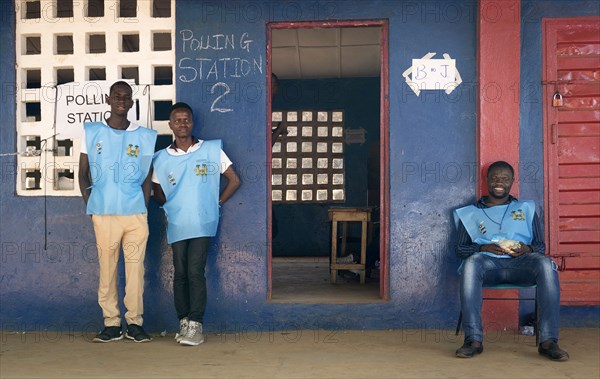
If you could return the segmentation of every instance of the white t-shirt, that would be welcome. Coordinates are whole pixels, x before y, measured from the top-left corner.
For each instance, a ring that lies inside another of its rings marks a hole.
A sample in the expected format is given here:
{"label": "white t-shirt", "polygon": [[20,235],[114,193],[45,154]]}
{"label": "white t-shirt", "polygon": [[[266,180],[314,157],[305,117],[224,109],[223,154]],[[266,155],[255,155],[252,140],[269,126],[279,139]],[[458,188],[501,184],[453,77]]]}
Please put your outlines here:
{"label": "white t-shirt", "polygon": [[[174,156],[179,156],[188,154],[193,152],[199,149],[204,141],[203,140],[199,140],[194,144],[186,151],[179,148],[175,149],[170,146],[166,148],[167,154]],[[222,149],[220,151],[220,158],[221,164],[220,171],[222,175],[232,164],[231,161]],[[159,180],[155,172],[153,170],[152,177],[152,182],[160,184]]]}
{"label": "white t-shirt", "polygon": [[[81,142],[80,152],[86,154],[87,156],[88,152],[87,153],[86,137],[85,128],[83,128],[83,131],[81,137],[82,144]],[[139,128],[141,126],[131,121],[126,131],[133,131]],[[105,122],[101,122],[106,126],[111,127]]]}

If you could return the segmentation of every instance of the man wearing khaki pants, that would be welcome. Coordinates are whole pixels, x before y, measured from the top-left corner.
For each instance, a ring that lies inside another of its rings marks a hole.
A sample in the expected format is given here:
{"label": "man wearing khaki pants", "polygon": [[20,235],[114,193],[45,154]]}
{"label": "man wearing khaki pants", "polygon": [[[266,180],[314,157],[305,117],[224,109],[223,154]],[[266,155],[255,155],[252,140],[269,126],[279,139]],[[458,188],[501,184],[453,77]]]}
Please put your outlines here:
{"label": "man wearing khaki pants", "polygon": [[142,327],[144,278],[144,260],[148,235],[147,206],[150,194],[150,168],[156,140],[156,132],[139,126],[127,120],[127,114],[133,103],[131,86],[120,80],[112,85],[106,100],[111,109],[111,116],[103,122],[84,123],[84,134],[82,141],[79,170],[79,185],[86,207],[86,212],[92,217],[98,250],[99,264],[99,277],[98,302],[102,310],[104,319],[104,328],[93,340],[97,342],[107,342],[119,340],[123,338],[117,288],[118,281],[117,268],[121,247],[123,248],[126,279],[124,303],[127,310],[125,317],[127,324],[126,337],[137,342],[147,342],[152,340]]}

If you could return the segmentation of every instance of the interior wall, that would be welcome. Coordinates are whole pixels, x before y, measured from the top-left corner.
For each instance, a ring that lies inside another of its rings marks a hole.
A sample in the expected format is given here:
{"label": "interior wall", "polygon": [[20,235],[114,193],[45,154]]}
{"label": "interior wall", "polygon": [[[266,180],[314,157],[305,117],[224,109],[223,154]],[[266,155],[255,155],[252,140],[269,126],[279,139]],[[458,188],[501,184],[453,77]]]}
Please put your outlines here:
{"label": "interior wall", "polygon": [[345,175],[345,186],[346,200],[342,203],[308,204],[281,204],[273,203],[274,222],[276,226],[277,234],[273,240],[273,256],[330,256],[331,224],[328,218],[328,208],[333,207],[367,207],[367,181],[368,173],[367,166],[371,144],[379,144],[380,110],[379,78],[347,78],[343,79],[297,80],[279,80],[279,94],[273,101],[273,110],[333,110],[340,109],[345,111],[344,131],[365,129],[365,143],[344,143]]}

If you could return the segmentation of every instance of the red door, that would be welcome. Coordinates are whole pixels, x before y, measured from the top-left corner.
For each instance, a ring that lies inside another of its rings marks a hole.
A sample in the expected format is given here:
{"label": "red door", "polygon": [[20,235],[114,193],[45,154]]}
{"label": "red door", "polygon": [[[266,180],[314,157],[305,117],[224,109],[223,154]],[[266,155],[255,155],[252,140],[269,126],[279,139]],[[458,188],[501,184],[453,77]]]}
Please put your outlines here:
{"label": "red door", "polygon": [[[545,173],[546,186],[545,199],[546,239],[549,253],[560,266],[561,305],[600,305],[600,22],[598,18],[573,18],[569,19],[545,19],[543,25],[544,68],[543,74]],[[558,91],[562,96],[562,104],[553,104],[553,99]]]}

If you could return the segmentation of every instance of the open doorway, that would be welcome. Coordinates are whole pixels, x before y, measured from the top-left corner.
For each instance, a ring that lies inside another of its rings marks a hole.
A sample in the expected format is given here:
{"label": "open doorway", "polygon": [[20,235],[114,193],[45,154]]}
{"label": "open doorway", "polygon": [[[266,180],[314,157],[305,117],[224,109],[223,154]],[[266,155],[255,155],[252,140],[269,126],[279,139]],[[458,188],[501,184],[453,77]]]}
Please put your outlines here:
{"label": "open doorway", "polygon": [[[316,303],[369,302],[387,299],[388,183],[388,156],[387,23],[383,21],[341,21],[337,22],[268,23],[267,52],[270,95],[268,104],[269,122],[267,161],[271,163],[268,177],[269,201],[269,248],[268,265],[269,299],[275,301]],[[365,222],[338,222],[338,230],[332,237],[332,216],[342,211],[346,214],[359,214]]]}

